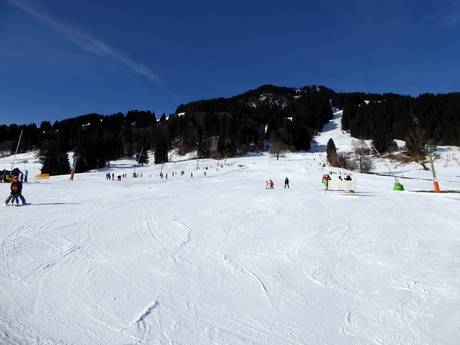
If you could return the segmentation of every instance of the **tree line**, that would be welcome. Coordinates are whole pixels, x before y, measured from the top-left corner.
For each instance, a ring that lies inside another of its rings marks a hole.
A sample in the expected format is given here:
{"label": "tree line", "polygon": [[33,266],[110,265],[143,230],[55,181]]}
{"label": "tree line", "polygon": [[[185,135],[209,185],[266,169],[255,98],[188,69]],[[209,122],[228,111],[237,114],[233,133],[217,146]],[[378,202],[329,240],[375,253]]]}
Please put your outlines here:
{"label": "tree line", "polygon": [[353,137],[364,139],[372,139],[377,150],[384,152],[392,149],[395,145],[394,139],[406,140],[407,149],[415,154],[421,154],[424,148],[424,144],[429,143],[436,145],[447,145],[460,146],[460,93],[440,94],[424,94],[414,97],[391,94],[341,94],[336,97],[337,104],[343,109],[342,128],[349,131]]}
{"label": "tree line", "polygon": [[[73,164],[77,173],[106,166],[107,162],[121,158],[136,156],[140,163],[146,163],[148,159],[147,152],[153,150],[155,163],[163,163],[169,161],[168,152],[173,148],[178,150],[181,155],[195,150],[200,158],[212,157],[217,158],[258,150],[267,150],[272,144],[285,150],[309,150],[312,136],[333,117],[329,101],[331,90],[323,87],[284,88],[267,85],[231,98],[221,98],[195,102],[179,106],[174,114],[168,116],[164,114],[157,118],[154,112],[137,110],[109,115],[90,114],[51,123],[46,121],[37,126],[33,124],[20,126],[14,125],[0,127],[0,146],[5,154],[13,152],[21,130],[25,131],[19,152],[39,149],[43,164],[43,173],[58,174],[67,174],[70,170]],[[74,161],[69,163],[68,152],[73,152]]]}

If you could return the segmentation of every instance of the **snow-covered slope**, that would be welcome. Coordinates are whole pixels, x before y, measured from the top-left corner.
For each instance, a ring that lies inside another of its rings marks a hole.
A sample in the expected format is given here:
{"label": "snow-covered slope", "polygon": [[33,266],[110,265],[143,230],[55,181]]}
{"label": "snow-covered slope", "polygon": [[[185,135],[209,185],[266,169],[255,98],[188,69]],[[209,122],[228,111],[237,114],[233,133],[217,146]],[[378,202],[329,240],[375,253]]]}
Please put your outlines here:
{"label": "snow-covered slope", "polygon": [[[359,140],[351,136],[349,132],[342,130],[341,122],[343,113],[343,110],[336,110],[331,121],[322,127],[322,131],[314,137],[311,150],[312,155],[318,164],[326,163],[326,148],[328,140],[332,138],[339,153],[352,153],[353,147]],[[372,157],[373,163],[372,173],[392,175],[399,177],[404,185],[408,184],[410,179],[419,179],[428,181],[432,181],[432,174],[429,163],[425,163],[425,168],[419,163],[415,162],[405,163],[387,158],[383,159],[376,156]],[[450,187],[450,182],[459,181],[460,163],[460,147],[441,146],[436,148],[434,159],[436,171],[442,185]],[[395,140],[400,149],[405,148],[405,142],[401,140]],[[366,145],[371,148],[371,140],[362,140]],[[340,171],[343,169],[332,169]]]}
{"label": "snow-covered slope", "polygon": [[333,113],[333,118],[328,124],[324,125],[320,133],[316,136],[314,138],[311,151],[314,152],[325,152],[328,140],[332,138],[335,144],[338,152],[343,151],[348,152],[352,150],[352,143],[353,139],[348,132],[342,130],[341,121],[343,113],[342,110],[338,110]]}
{"label": "snow-covered slope", "polygon": [[[114,344],[414,344],[457,344],[460,337],[460,235],[459,194],[433,194],[391,191],[392,177],[354,174],[358,190],[354,195],[322,191],[320,181],[322,172],[316,153],[289,154],[277,161],[266,155],[235,158],[220,163],[210,160],[193,160],[164,164],[169,179],[159,177],[161,166],[135,168],[141,178],[132,178],[133,169],[113,162],[111,171],[116,175],[128,173],[129,178],[121,181],[105,181],[105,171],[77,175],[72,183],[67,176],[53,177],[45,184],[28,183],[23,192],[32,206],[0,208],[0,344]],[[413,179],[403,183],[409,191],[431,189],[431,181]],[[460,190],[460,168],[451,164],[452,181],[440,185]],[[275,190],[265,190],[265,180],[271,178],[275,181]],[[285,176],[290,177],[291,189],[282,189]],[[0,195],[8,196],[8,185],[0,184]]]}
{"label": "snow-covered slope", "polygon": [[[171,164],[137,167],[133,158],[111,162],[110,172],[116,176],[128,173],[128,178],[121,181],[105,181],[106,170],[77,175],[72,183],[67,176],[53,177],[46,183],[25,184],[24,194],[32,206],[0,208],[0,344],[83,344],[415,344],[457,344],[460,337],[460,244],[459,193],[433,194],[415,192],[432,189],[431,173],[418,164],[387,161],[394,174],[408,178],[400,179],[408,192],[392,192],[393,177],[353,174],[357,193],[324,192],[320,183],[327,141],[332,138],[340,152],[350,152],[354,138],[341,129],[341,110],[316,138],[311,153],[287,154],[278,161],[265,154],[234,158],[223,161],[194,160],[194,153],[184,157],[170,152]],[[442,189],[460,190],[460,150],[452,147],[439,147],[435,163]],[[17,156],[18,167],[35,175],[41,166],[34,153]],[[387,166],[380,160],[375,160],[375,173],[387,173]],[[12,157],[0,159],[0,168],[10,168]],[[266,179],[274,179],[275,190],[265,190]],[[8,196],[8,184],[0,184],[0,195]],[[290,189],[282,189],[285,176],[290,178]],[[159,176],[162,170],[168,179]]]}

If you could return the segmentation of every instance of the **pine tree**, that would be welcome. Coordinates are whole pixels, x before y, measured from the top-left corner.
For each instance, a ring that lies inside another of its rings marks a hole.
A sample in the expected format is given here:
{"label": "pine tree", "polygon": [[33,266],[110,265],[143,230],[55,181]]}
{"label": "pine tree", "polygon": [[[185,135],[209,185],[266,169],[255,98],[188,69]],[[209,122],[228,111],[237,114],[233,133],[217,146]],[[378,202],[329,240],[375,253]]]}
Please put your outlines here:
{"label": "pine tree", "polygon": [[334,142],[332,138],[331,137],[327,143],[327,147],[326,149],[327,155],[327,159],[330,165],[334,167],[338,167],[340,166],[339,157],[338,158],[336,147]]}
{"label": "pine tree", "polygon": [[203,132],[203,130],[199,127],[198,126],[197,133],[197,141],[198,139],[197,148],[197,154],[199,158],[207,158],[211,156],[211,150],[210,139],[206,138],[206,137]]}
{"label": "pine tree", "polygon": [[157,145],[156,143],[154,158],[155,164],[159,164],[163,163],[168,162],[168,146],[167,134],[165,130],[160,128],[159,132],[159,136],[157,140]]}
{"label": "pine tree", "polygon": [[142,165],[150,163],[149,162],[148,152],[146,150],[142,149],[141,152],[136,155],[136,159],[138,163]]}
{"label": "pine tree", "polygon": [[372,144],[377,151],[381,153],[384,153],[395,146],[395,143],[393,139],[391,139],[386,131],[377,131],[373,141],[372,140]]}
{"label": "pine tree", "polygon": [[43,165],[41,171],[43,174],[58,175],[62,175],[70,173],[70,167],[65,145],[64,141],[61,138],[56,140],[48,140],[44,145],[41,151],[43,161]]}

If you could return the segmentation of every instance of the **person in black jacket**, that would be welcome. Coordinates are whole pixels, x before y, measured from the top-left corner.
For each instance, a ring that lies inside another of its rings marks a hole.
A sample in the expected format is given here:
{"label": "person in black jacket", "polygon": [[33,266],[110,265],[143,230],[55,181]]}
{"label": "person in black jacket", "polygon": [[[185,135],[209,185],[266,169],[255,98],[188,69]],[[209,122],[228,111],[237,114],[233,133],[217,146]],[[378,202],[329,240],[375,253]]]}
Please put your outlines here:
{"label": "person in black jacket", "polygon": [[287,176],[285,179],[284,189],[285,187],[285,189],[288,188],[289,190],[289,180]]}

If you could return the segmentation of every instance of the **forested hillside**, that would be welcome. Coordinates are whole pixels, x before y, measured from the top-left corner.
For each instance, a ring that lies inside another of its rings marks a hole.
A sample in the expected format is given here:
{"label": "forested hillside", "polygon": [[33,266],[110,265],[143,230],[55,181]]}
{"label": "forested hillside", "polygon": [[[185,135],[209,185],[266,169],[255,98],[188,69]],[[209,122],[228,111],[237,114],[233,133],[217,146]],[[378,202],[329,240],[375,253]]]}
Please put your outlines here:
{"label": "forested hillside", "polygon": [[413,97],[390,94],[379,95],[373,94],[337,94],[336,101],[343,110],[342,127],[350,132],[352,136],[365,139],[371,139],[383,143],[382,151],[386,150],[390,141],[394,139],[406,140],[410,143],[416,140],[441,145],[449,145],[460,146],[460,93],[442,94],[438,95],[430,94],[423,94],[417,97]]}
{"label": "forested hillside", "polygon": [[329,99],[334,92],[323,87],[284,88],[267,85],[231,98],[224,98],[195,102],[179,106],[176,112],[168,116],[162,115],[158,121],[154,113],[149,111],[131,111],[126,114],[121,113],[109,115],[90,114],[53,123],[44,122],[38,127],[34,125],[21,126],[13,125],[0,127],[0,147],[5,155],[14,151],[21,129],[24,129],[24,140],[21,144],[20,152],[39,148],[44,161],[44,171],[54,174],[67,173],[70,168],[66,158],[66,152],[74,151],[77,172],[105,166],[106,162],[125,156],[137,155],[141,162],[147,161],[147,150],[155,150],[155,163],[168,162],[168,151],[172,148],[176,148],[183,154],[196,150],[199,157],[227,157],[252,150],[264,150],[274,145],[284,150],[309,150],[312,135],[322,127],[332,116]]}
{"label": "forested hillside", "polygon": [[392,146],[393,139],[407,140],[408,144],[427,142],[448,145],[460,145],[460,93],[439,95],[425,94],[415,97],[392,94],[338,93],[323,86],[309,86],[301,88],[291,88],[265,85],[234,97],[198,101],[178,106],[176,112],[168,116],[164,114],[158,119],[153,112],[136,110],[109,115],[89,114],[53,123],[45,122],[40,124],[0,126],[0,154],[9,154],[15,150],[20,131],[24,131],[19,151],[23,152],[38,149],[44,162],[44,171],[53,174],[67,173],[70,168],[66,153],[73,150],[77,172],[104,167],[108,161],[135,154],[141,162],[147,162],[147,150],[155,150],[155,163],[168,162],[168,151],[174,147],[182,154],[196,150],[199,157],[229,157],[249,151],[278,150],[308,150],[313,136],[332,116],[331,104],[344,110],[341,127],[350,131],[354,138],[373,139],[378,149],[384,152]]}

